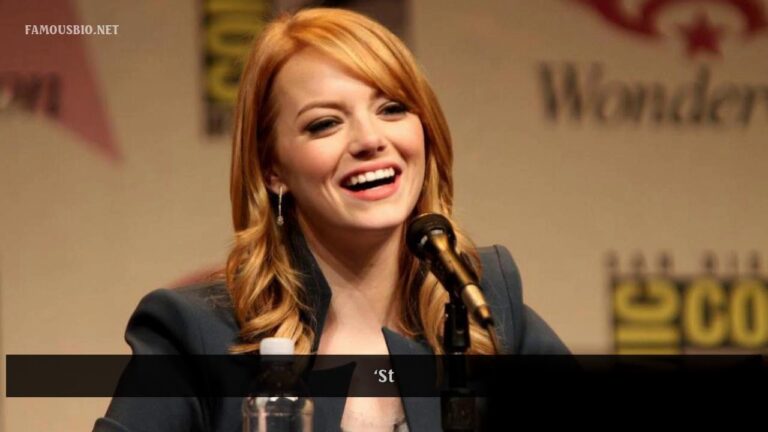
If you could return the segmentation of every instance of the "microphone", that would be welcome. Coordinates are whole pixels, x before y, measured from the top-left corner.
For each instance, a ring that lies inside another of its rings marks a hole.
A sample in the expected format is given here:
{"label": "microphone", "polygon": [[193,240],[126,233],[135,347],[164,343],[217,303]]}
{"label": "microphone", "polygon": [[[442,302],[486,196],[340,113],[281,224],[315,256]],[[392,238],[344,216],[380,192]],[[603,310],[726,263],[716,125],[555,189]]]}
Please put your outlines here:
{"label": "microphone", "polygon": [[474,271],[464,259],[458,256],[455,250],[456,240],[455,233],[448,219],[438,213],[426,213],[414,218],[407,227],[406,240],[409,249],[417,258],[426,261],[431,271],[453,297],[462,299],[470,314],[472,314],[485,329],[494,325],[490,310],[478,285],[477,277]]}

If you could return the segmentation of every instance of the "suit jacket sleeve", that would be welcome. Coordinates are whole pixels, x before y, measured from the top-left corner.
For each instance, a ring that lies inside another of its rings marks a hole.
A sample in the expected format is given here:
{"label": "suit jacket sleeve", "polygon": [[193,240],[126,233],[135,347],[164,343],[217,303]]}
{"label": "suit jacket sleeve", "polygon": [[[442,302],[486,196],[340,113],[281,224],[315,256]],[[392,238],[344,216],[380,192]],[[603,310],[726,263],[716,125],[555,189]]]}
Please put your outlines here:
{"label": "suit jacket sleeve", "polygon": [[[196,309],[186,296],[175,290],[156,290],[144,297],[130,319],[127,328],[125,337],[134,354],[142,355],[153,354],[204,354],[204,342],[199,328],[200,324],[196,319]],[[95,421],[94,432],[159,431],[169,432],[178,431],[204,431],[204,411],[200,399],[189,397],[114,397],[105,416]]]}

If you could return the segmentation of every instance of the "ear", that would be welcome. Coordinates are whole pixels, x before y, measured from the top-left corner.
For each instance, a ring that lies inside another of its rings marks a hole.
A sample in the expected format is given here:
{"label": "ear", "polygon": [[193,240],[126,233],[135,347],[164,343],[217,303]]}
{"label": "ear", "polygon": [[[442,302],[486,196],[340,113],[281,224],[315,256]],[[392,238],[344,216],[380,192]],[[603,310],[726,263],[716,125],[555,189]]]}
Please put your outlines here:
{"label": "ear", "polygon": [[282,186],[283,193],[285,193],[288,191],[287,185],[285,183],[276,168],[271,168],[266,174],[266,181],[268,189],[275,194],[279,194]]}

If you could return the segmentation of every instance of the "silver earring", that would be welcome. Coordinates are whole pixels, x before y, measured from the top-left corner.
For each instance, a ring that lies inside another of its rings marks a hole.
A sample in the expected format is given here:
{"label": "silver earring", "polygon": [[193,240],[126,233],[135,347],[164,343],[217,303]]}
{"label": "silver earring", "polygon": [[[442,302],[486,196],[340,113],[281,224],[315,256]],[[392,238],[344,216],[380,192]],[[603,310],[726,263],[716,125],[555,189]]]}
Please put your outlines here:
{"label": "silver earring", "polygon": [[282,213],[282,206],[283,190],[283,186],[280,186],[279,192],[278,207],[278,216],[276,222],[278,226],[283,226],[284,224],[284,219]]}

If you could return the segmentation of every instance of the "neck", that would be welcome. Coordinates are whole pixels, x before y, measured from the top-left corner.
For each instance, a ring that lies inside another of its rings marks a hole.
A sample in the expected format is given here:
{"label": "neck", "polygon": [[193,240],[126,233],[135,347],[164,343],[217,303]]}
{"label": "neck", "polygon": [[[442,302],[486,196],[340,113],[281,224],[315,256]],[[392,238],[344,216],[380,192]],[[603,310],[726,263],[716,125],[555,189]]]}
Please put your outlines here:
{"label": "neck", "polygon": [[360,232],[327,230],[317,228],[299,216],[299,223],[307,243],[333,292],[329,317],[345,322],[344,317],[353,318],[363,314],[371,325],[397,327],[397,303],[395,294],[399,277],[399,262],[403,225],[388,230]]}

